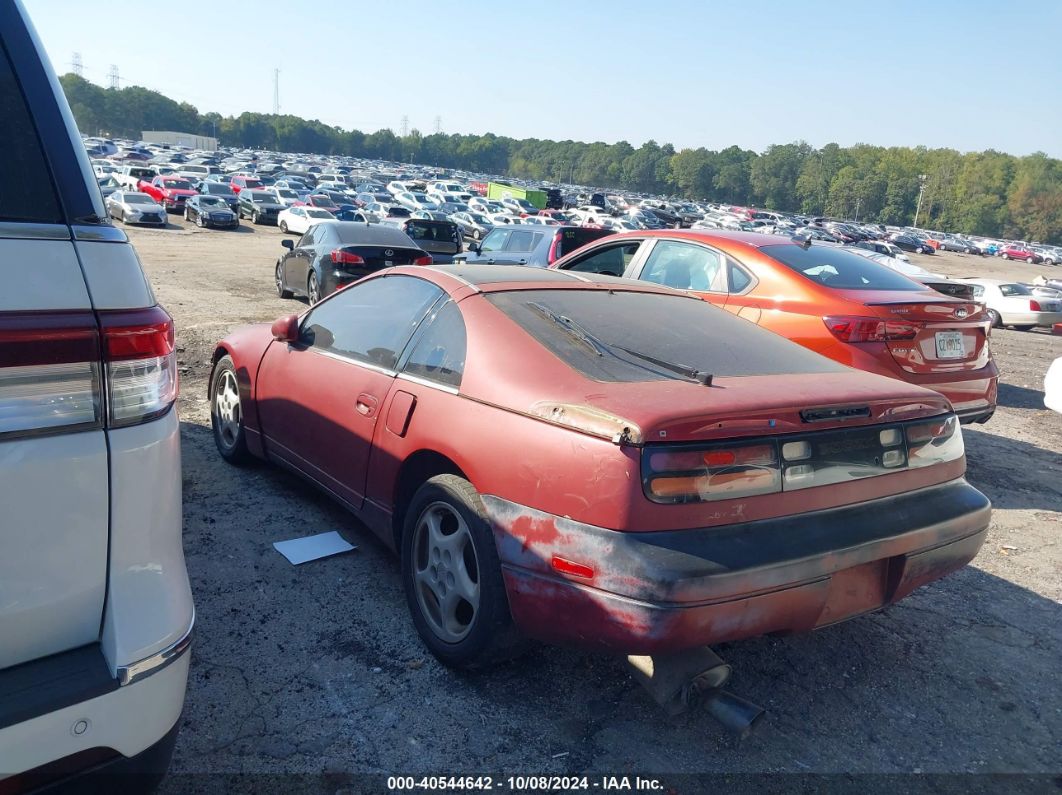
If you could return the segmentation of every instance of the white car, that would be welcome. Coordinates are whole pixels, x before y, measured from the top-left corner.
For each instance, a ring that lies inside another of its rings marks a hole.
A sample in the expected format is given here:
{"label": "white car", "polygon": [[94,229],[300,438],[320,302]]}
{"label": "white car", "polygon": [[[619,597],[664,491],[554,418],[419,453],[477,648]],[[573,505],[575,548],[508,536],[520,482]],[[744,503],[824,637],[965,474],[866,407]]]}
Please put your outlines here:
{"label": "white car", "polygon": [[504,208],[511,213],[518,215],[522,215],[526,214],[531,215],[536,214],[540,209],[524,199],[512,198],[505,198],[500,202]]}
{"label": "white car", "polygon": [[523,224],[525,219],[514,216],[506,212],[501,213],[496,213],[486,216],[493,226],[516,225]]}
{"label": "white car", "polygon": [[1046,407],[1062,414],[1062,356],[1055,359],[1045,375],[1044,386],[1045,397],[1044,398],[1044,403]]}
{"label": "white car", "polygon": [[264,191],[273,195],[278,203],[290,207],[302,200],[298,192],[293,189],[286,187],[279,187],[275,185]]}
{"label": "white car", "polygon": [[107,214],[110,218],[120,220],[124,223],[150,224],[162,226],[167,225],[167,210],[149,195],[136,191],[119,190],[114,192],[107,198],[105,203]]}
{"label": "white car", "polygon": [[396,203],[410,210],[435,210],[439,209],[439,204],[429,199],[426,194],[406,191],[395,195]]}
{"label": "white car", "polygon": [[468,201],[469,211],[475,212],[489,216],[494,214],[507,212],[501,203],[486,199],[482,197],[474,197]]}
{"label": "white car", "polygon": [[400,193],[409,192],[409,186],[404,182],[395,180],[390,182],[386,185],[386,189],[391,195],[397,197]]}
{"label": "white car", "polygon": [[986,305],[988,314],[992,321],[993,326],[1012,326],[1020,330],[1028,330],[1038,326],[1049,328],[1058,323],[1062,323],[1062,301],[1036,296],[1030,287],[1022,284],[992,279],[969,278],[957,280],[973,285],[975,300]]}
{"label": "white car", "polygon": [[[158,303],[124,231],[111,225],[65,98],[20,3],[4,3],[0,31],[0,105],[4,110],[5,145],[20,153],[18,169],[0,169],[0,196],[19,195],[20,233],[0,238],[0,264],[26,263],[0,294],[0,693],[0,791],[17,792],[61,783],[64,791],[123,791],[134,786],[152,788],[167,768],[179,730],[188,675],[194,610],[182,547],[182,484],[177,363],[173,320]],[[90,769],[96,774],[140,773],[137,779],[82,788],[67,780]],[[161,223],[166,213],[155,205]]]}
{"label": "white car", "polygon": [[281,211],[277,217],[278,225],[283,233],[289,233],[301,235],[306,233],[310,227],[318,223],[338,220],[333,214],[323,209],[306,206],[293,206]]}

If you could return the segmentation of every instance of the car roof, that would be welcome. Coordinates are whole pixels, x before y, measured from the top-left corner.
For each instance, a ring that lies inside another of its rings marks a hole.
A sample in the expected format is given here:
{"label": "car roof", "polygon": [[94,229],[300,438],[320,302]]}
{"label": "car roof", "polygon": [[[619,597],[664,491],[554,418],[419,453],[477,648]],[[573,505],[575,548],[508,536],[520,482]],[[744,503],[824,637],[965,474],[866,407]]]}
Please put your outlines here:
{"label": "car roof", "polygon": [[478,292],[498,292],[517,289],[559,288],[588,290],[609,289],[671,295],[700,300],[686,292],[646,282],[601,274],[573,272],[529,266],[509,265],[494,265],[471,263],[455,263],[446,265],[422,266],[400,266],[390,270],[395,273],[437,277],[440,284],[447,279],[455,281],[459,284],[474,288]]}

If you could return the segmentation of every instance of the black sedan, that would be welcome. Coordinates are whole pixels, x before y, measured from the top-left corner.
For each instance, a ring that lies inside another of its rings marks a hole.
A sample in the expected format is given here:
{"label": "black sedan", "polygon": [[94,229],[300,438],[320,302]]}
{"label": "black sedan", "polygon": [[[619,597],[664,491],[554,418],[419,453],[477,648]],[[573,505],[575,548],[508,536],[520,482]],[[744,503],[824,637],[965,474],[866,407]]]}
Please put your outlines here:
{"label": "black sedan", "polygon": [[287,207],[278,201],[276,195],[271,192],[246,188],[239,193],[239,218],[250,218],[254,224],[268,223],[276,226],[278,214]]}
{"label": "black sedan", "polygon": [[935,249],[924,241],[909,235],[903,235],[895,234],[887,238],[895,245],[905,251],[916,253],[929,254],[935,254]]}
{"label": "black sedan", "polygon": [[224,182],[216,181],[201,181],[195,185],[196,190],[201,194],[216,196],[222,198],[234,213],[239,213],[239,203],[237,195],[233,190],[230,185]]}
{"label": "black sedan", "polygon": [[942,251],[949,251],[970,254],[980,254],[981,250],[969,242],[956,238],[945,238],[939,242],[939,249]]}
{"label": "black sedan", "polygon": [[218,196],[202,194],[190,197],[185,204],[184,217],[186,221],[194,221],[200,228],[227,228],[234,229],[239,226],[239,215],[229,205],[222,196]]}
{"label": "black sedan", "polygon": [[384,268],[401,265],[431,265],[433,259],[400,229],[384,225],[337,221],[320,223],[310,228],[295,245],[291,239],[283,239],[280,244],[289,251],[276,262],[275,283],[280,298],[290,298],[296,295],[305,296],[311,304],[352,282]]}

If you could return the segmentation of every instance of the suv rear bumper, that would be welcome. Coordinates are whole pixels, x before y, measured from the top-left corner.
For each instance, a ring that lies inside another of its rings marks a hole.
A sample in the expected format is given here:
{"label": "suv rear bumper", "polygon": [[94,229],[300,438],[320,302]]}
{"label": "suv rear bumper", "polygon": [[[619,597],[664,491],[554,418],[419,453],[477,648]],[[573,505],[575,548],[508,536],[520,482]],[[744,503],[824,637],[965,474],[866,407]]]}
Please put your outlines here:
{"label": "suv rear bumper", "polygon": [[[190,658],[191,626],[179,641],[156,654],[124,669],[131,672],[124,686],[118,678],[104,694],[38,715],[0,730],[0,791],[15,784],[15,789],[41,786],[58,773],[65,778],[108,763],[134,759],[164,742],[169,734],[176,736],[177,723],[183,708]],[[164,773],[173,748],[170,743],[164,759],[155,759],[161,766],[157,773]],[[2,778],[23,773],[12,782]],[[51,683],[43,680],[38,686],[46,689]],[[76,769],[80,759],[83,770]]]}
{"label": "suv rear bumper", "polygon": [[[482,498],[494,530],[513,619],[524,632],[541,640],[599,648],[625,654],[657,654],[766,634],[801,632],[842,621],[898,601],[916,588],[964,566],[978,554],[990,520],[990,501],[961,478],[946,484],[865,503],[768,520],[689,530],[625,533],[587,525],[488,496]],[[592,568],[591,577],[562,574],[555,569],[556,557]]]}

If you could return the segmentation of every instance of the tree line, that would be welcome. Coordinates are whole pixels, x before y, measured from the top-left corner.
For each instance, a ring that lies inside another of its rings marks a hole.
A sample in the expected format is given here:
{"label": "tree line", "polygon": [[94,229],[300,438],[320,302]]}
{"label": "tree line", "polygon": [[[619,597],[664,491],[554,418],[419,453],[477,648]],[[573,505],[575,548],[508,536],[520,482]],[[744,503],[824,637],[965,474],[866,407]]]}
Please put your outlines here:
{"label": "tree line", "polygon": [[624,140],[617,143],[516,139],[497,135],[423,134],[416,129],[401,137],[388,128],[367,134],[293,116],[245,112],[236,117],[204,112],[142,87],[106,89],[69,73],[60,79],[81,132],[139,139],[142,130],[172,130],[216,137],[226,146],[325,155],[342,155],[416,163],[537,180],[621,189],[895,225],[911,225],[917,208],[919,227],[1053,243],[1062,243],[1062,162],[1038,152],[1021,158],[992,150],[963,153],[949,149],[827,144],[819,149],[802,142],[773,145],[761,153],[734,146],[718,151],[703,148],[675,150],[671,144],[649,141],[636,148]]}

